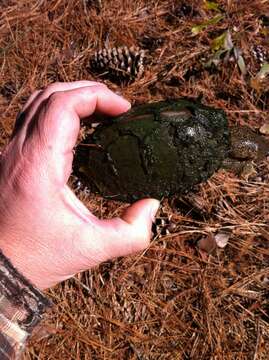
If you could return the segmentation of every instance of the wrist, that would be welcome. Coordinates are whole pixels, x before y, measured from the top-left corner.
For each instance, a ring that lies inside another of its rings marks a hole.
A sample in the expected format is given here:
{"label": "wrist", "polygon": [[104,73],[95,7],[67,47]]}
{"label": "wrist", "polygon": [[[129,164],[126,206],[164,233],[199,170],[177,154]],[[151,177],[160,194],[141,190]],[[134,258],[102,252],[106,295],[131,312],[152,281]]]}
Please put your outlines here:
{"label": "wrist", "polygon": [[[6,236],[1,234],[0,241],[0,254],[2,253],[3,255],[23,278],[25,278],[28,282],[39,290],[43,290],[43,289],[39,282],[39,278],[33,270],[31,266],[30,246],[26,244],[31,243],[23,234],[17,242],[17,236],[10,236],[12,235]],[[28,251],[26,250],[28,246]]]}

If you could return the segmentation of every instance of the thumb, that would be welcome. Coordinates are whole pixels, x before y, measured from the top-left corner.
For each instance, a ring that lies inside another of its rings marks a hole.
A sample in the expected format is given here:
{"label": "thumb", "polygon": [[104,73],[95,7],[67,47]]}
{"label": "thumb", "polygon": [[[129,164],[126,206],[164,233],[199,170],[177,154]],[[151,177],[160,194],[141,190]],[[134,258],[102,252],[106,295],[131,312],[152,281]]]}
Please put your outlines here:
{"label": "thumb", "polygon": [[129,224],[134,226],[138,226],[142,225],[151,228],[152,223],[155,219],[155,216],[157,211],[159,207],[159,201],[154,199],[144,199],[139,201],[138,201],[133,204],[127,208],[121,217],[121,219],[128,223]]}
{"label": "thumb", "polygon": [[116,218],[109,220],[101,220],[103,230],[110,236],[106,236],[105,245],[107,258],[111,258],[131,254],[144,249],[148,246],[150,240],[152,224],[153,221],[159,206],[159,201],[154,199],[145,199],[138,201],[127,208],[121,218]]}

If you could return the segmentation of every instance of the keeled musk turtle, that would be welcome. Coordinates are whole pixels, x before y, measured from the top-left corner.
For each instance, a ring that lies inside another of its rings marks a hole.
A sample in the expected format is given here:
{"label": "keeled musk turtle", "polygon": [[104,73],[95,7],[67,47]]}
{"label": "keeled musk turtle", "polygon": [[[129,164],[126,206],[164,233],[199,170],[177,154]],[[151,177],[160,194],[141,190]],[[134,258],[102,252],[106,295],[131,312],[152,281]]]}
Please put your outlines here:
{"label": "keeled musk turtle", "polygon": [[99,125],[94,133],[77,146],[74,164],[74,172],[83,176],[87,183],[105,197],[128,202],[146,197],[162,198],[177,193],[181,194],[191,189],[194,185],[202,182],[209,178],[222,164],[230,149],[230,133],[226,116],[223,110],[213,108],[205,106],[200,103],[186,99],[179,99],[147,104],[134,107],[126,113],[118,117],[112,118],[108,123]]}

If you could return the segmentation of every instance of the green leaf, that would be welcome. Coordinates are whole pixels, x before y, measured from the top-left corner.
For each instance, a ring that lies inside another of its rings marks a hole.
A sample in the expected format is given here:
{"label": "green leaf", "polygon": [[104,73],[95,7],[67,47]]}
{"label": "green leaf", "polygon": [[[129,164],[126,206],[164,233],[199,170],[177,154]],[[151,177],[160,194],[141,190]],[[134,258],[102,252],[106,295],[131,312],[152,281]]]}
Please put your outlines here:
{"label": "green leaf", "polygon": [[230,31],[228,30],[226,34],[226,36],[224,40],[224,48],[229,51],[231,51],[234,47],[234,46],[231,35]]}
{"label": "green leaf", "polygon": [[261,68],[257,75],[256,74],[256,78],[257,78],[261,80],[263,80],[269,73],[269,63],[264,63]]}
{"label": "green leaf", "polygon": [[205,68],[209,68],[213,65],[217,67],[220,64],[221,60],[221,56],[227,52],[227,50],[223,49],[219,49],[221,50],[216,51],[214,54],[204,65]]}
{"label": "green leaf", "polygon": [[217,15],[212,18],[206,21],[201,24],[193,26],[191,30],[194,35],[196,35],[206,28],[207,26],[216,24],[224,18],[224,16],[222,15]]}
{"label": "green leaf", "polygon": [[227,36],[227,31],[224,32],[224,33],[214,39],[213,40],[211,45],[211,49],[215,51],[216,51],[224,47],[225,40]]}
{"label": "green leaf", "polygon": [[240,70],[243,75],[246,75],[247,71],[244,59],[243,59],[242,55],[239,55],[237,61],[238,66]]}
{"label": "green leaf", "polygon": [[204,8],[208,10],[220,11],[219,5],[215,2],[211,1],[205,1]]}
{"label": "green leaf", "polygon": [[211,49],[215,51],[220,49],[222,48],[228,51],[231,51],[233,48],[234,47],[230,31],[228,30],[227,30],[219,36],[212,40]]}
{"label": "green leaf", "polygon": [[264,28],[260,30],[262,35],[266,37],[269,36],[269,29],[268,28]]}
{"label": "green leaf", "polygon": [[233,50],[234,57],[240,70],[243,75],[246,75],[247,71],[244,59],[242,55],[242,50],[239,48],[235,46],[234,45]]}

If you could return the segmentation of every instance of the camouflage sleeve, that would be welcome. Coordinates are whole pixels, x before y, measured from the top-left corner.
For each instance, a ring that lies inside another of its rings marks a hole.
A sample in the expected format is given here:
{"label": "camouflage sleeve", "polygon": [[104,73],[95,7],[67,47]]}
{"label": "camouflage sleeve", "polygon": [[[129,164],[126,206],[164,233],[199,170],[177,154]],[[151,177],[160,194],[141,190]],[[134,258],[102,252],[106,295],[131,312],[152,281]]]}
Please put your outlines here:
{"label": "camouflage sleeve", "polygon": [[42,315],[48,307],[53,304],[37,289],[15,269],[9,260],[8,260],[0,250],[0,359],[3,360],[18,359],[20,356],[25,346],[27,339],[36,325],[41,321]]}

